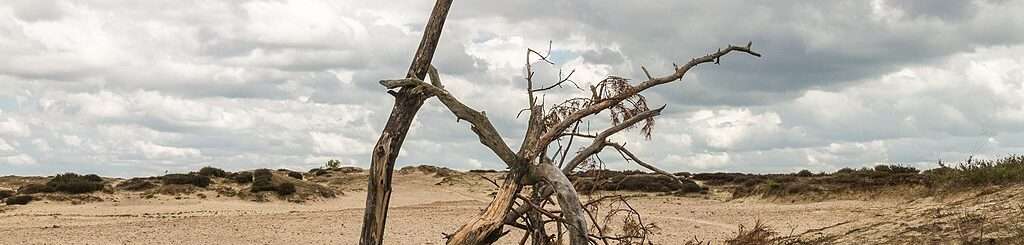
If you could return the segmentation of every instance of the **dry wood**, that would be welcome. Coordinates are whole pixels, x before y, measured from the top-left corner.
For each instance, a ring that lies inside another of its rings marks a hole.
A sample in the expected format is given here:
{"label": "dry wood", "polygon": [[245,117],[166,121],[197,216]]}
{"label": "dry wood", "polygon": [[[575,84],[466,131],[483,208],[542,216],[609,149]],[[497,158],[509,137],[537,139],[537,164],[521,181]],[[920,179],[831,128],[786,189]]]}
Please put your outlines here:
{"label": "dry wood", "polygon": [[[396,92],[388,91],[395,97],[395,104],[381,135],[372,152],[370,172],[368,182],[366,203],[362,230],[359,244],[366,245],[375,245],[382,244],[388,208],[391,192],[391,180],[394,166],[405,138],[415,116],[429,95],[406,89],[402,89]],[[406,76],[412,78],[423,79],[426,75],[441,34],[452,0],[438,0],[432,11],[420,43]]]}
{"label": "dry wood", "polygon": [[[421,103],[423,99],[436,96],[459,121],[467,121],[481,143],[497,155],[509,168],[504,182],[500,185],[494,199],[477,218],[462,226],[454,233],[446,236],[449,244],[490,244],[508,233],[502,227],[507,224],[526,231],[520,245],[531,239],[535,245],[552,242],[545,229],[545,223],[556,222],[556,243],[562,240],[562,226],[566,228],[570,245],[581,245],[597,242],[646,240],[650,229],[623,197],[619,199],[627,207],[611,211],[629,213],[629,221],[638,224],[630,235],[612,236],[597,226],[597,234],[588,234],[587,216],[598,225],[593,214],[580,203],[579,196],[568,176],[581,164],[610,146],[618,151],[626,160],[681,182],[678,178],[641,160],[622,145],[608,141],[609,137],[627,129],[638,127],[643,135],[650,137],[655,118],[665,107],[650,109],[641,93],[651,87],[679,80],[691,69],[700,64],[713,62],[718,64],[721,57],[731,52],[739,52],[761,56],[750,50],[750,44],[744,47],[732,46],[693,60],[682,66],[676,66],[673,74],[655,78],[643,67],[647,80],[632,86],[627,79],[611,76],[591,87],[590,98],[573,98],[549,108],[550,112],[545,115],[544,102],[538,103],[536,93],[551,90],[567,82],[577,85],[570,78],[573,72],[549,86],[534,90],[531,56],[536,54],[542,61],[553,64],[545,55],[531,49],[527,51],[526,75],[529,104],[525,110],[530,113],[528,127],[518,152],[513,152],[483,112],[469,107],[445,89],[437,71],[430,65],[427,69],[431,83],[424,82],[422,76],[411,76],[405,79],[383,80],[379,83],[389,89],[398,89],[397,96],[409,93]],[[580,133],[579,127],[585,118],[606,111],[610,114],[612,126],[596,134]],[[575,137],[591,139],[591,144],[578,152],[567,163],[565,161]],[[560,142],[554,156],[562,155],[557,168],[547,152],[554,142]],[[382,155],[398,153],[389,142],[377,142]],[[543,209],[551,195],[555,195],[559,208],[557,212]],[[520,193],[525,185],[533,185],[530,199]],[[386,129],[382,139],[395,137]],[[569,137],[568,145],[561,145],[561,137]],[[390,178],[390,168],[381,175]],[[382,227],[383,217],[371,216],[378,219]],[[523,203],[516,206],[516,199],[522,199]],[[521,217],[526,224],[517,222]],[[375,148],[375,165],[378,152]],[[369,186],[375,187],[372,178]],[[382,182],[378,186],[390,186]],[[368,208],[372,202],[368,199]]]}

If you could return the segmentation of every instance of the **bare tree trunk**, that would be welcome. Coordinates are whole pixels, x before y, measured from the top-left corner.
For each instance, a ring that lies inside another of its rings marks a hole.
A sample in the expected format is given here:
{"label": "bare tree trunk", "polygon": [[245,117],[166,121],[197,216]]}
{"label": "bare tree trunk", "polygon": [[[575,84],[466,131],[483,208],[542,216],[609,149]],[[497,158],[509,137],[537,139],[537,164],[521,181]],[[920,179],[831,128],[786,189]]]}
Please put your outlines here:
{"label": "bare tree trunk", "polygon": [[508,173],[502,185],[492,201],[481,216],[471,222],[460,227],[449,239],[447,244],[454,245],[465,245],[488,244],[492,243],[505,234],[501,232],[505,216],[510,210],[514,201],[522,188],[522,179],[525,173],[522,169],[513,168]]}
{"label": "bare tree trunk", "polygon": [[[367,192],[366,205],[360,244],[365,245],[378,245],[383,243],[383,237],[391,191],[391,181],[394,165],[414,117],[425,101],[430,95],[414,91],[410,89],[403,88],[396,92],[390,92],[395,98],[395,103],[389,118],[382,133],[373,150]],[[433,8],[422,37],[421,41],[406,77],[411,78],[424,79],[426,75],[441,34],[446,17],[453,0],[438,0]]]}
{"label": "bare tree trunk", "polygon": [[561,210],[561,215],[569,232],[570,242],[571,245],[586,245],[590,242],[587,236],[587,224],[584,215],[585,215],[577,193],[569,179],[556,167],[548,162],[534,165],[534,175],[541,177],[549,188],[554,190]]}

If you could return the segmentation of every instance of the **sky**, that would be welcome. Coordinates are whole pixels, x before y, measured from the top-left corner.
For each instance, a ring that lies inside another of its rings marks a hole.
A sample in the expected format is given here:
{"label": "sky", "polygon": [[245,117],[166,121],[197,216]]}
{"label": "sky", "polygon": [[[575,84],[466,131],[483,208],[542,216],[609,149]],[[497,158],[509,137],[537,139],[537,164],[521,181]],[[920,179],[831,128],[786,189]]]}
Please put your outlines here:
{"label": "sky", "polygon": [[[653,106],[667,105],[648,140],[635,130],[613,137],[645,161],[670,171],[734,171],[768,173],[898,164],[930,168],[939,160],[960,162],[969,156],[992,158],[1024,152],[1024,20],[1024,1],[1003,0],[711,1],[650,0],[646,1],[525,0],[521,1],[454,1],[434,61],[448,90],[468,105],[484,111],[513,148],[518,148],[527,121],[516,114],[527,105],[524,65],[529,61],[538,71],[536,82],[543,85],[574,69],[572,80],[585,87],[611,75],[643,81],[642,65],[656,75],[670,74],[672,66],[732,44],[743,45],[750,41],[762,58],[734,54],[723,58],[720,65],[701,65],[679,81],[650,89],[644,94]],[[0,174],[47,175],[68,171],[118,176],[135,176],[190,171],[206,165],[232,170],[263,168],[309,169],[336,158],[346,165],[367,167],[371,151],[394,102],[377,81],[401,78],[407,70],[433,2],[421,0],[375,1],[328,0],[220,1],[186,0],[5,0],[0,5]],[[505,164],[479,143],[466,122],[459,122],[435,99],[429,100],[417,116],[396,165],[432,164],[459,169],[502,169]],[[544,98],[548,104],[587,93],[568,86],[550,91]],[[637,169],[610,151],[600,155],[609,168]],[[528,48],[549,52],[554,66],[525,57]],[[607,114],[591,117],[589,131],[607,126]]]}

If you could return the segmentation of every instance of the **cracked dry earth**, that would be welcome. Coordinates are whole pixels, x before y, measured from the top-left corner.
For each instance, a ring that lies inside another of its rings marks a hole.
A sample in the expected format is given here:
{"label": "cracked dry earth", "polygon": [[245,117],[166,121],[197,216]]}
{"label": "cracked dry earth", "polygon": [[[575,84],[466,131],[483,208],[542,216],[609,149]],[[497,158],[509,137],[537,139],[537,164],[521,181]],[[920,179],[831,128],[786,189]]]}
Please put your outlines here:
{"label": "cracked dry earth", "polygon": [[[160,197],[152,199],[123,195],[111,200],[73,205],[66,202],[35,202],[25,206],[0,206],[0,244],[355,244],[359,236],[365,193],[354,189],[337,198],[299,204],[280,201],[257,203],[228,198]],[[705,241],[721,241],[735,234],[738,225],[750,225],[759,220],[771,226],[781,233],[808,236],[850,234],[837,240],[841,244],[855,244],[864,242],[910,241],[887,237],[894,230],[908,230],[907,237],[913,237],[915,228],[925,224],[914,220],[931,219],[923,214],[938,213],[952,201],[961,200],[962,207],[983,209],[994,205],[982,200],[1000,200],[1002,206],[1020,199],[1019,188],[1012,191],[996,191],[982,195],[992,198],[980,199],[973,196],[921,199],[917,200],[831,201],[804,203],[781,203],[755,199],[745,199],[726,201],[708,197],[682,197],[642,194],[629,200],[644,216],[644,222],[653,223],[659,227],[653,241],[657,244],[678,244],[695,237]],[[442,233],[450,233],[475,216],[490,201],[491,185],[483,181],[448,185],[437,185],[439,178],[423,174],[397,175],[388,219],[386,239],[392,244],[443,244]],[[522,233],[515,229],[497,244],[516,244]],[[937,232],[944,232],[940,223]],[[919,234],[926,237],[928,230]],[[639,193],[614,193],[635,195]]]}

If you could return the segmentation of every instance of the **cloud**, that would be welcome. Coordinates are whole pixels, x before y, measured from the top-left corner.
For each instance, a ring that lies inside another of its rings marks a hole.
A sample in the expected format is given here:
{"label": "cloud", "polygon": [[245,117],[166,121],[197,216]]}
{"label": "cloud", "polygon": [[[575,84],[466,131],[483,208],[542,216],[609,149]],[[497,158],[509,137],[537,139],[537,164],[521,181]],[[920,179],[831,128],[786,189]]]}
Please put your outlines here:
{"label": "cloud", "polygon": [[[598,2],[559,0],[545,1],[455,2],[432,64],[440,69],[447,88],[469,105],[484,111],[513,148],[517,148],[527,122],[516,114],[526,105],[524,70],[527,47],[546,52],[550,44],[552,66],[533,60],[537,85],[546,85],[574,69],[573,78],[584,90],[608,74],[643,80],[642,64],[655,74],[668,74],[673,66],[724,46],[751,41],[764,58],[730,55],[720,64],[697,67],[680,82],[658,87],[646,94],[650,104],[668,104],[650,141],[631,131],[615,137],[645,159],[672,171],[715,170],[774,172],[804,169],[820,170],[894,162],[927,165],[938,159],[955,160],[971,155],[992,156],[1024,151],[1024,103],[1024,33],[1005,30],[1024,29],[1024,3],[1017,1],[774,1],[770,3],[715,1]],[[189,170],[209,164],[234,170],[267,167],[309,168],[336,158],[349,165],[367,166],[370,152],[393,102],[376,81],[404,76],[421,35],[432,2],[289,0],[140,2],[116,1],[17,0],[0,3],[0,112],[0,164],[10,174],[50,174],[60,171],[86,171],[125,176]],[[416,118],[398,165],[427,163],[463,168],[503,168],[503,164],[436,100],[429,100]],[[588,93],[567,86],[544,95],[547,104]],[[601,155],[614,168],[636,168],[610,153]],[[608,125],[600,114],[589,124],[592,131]]]}

